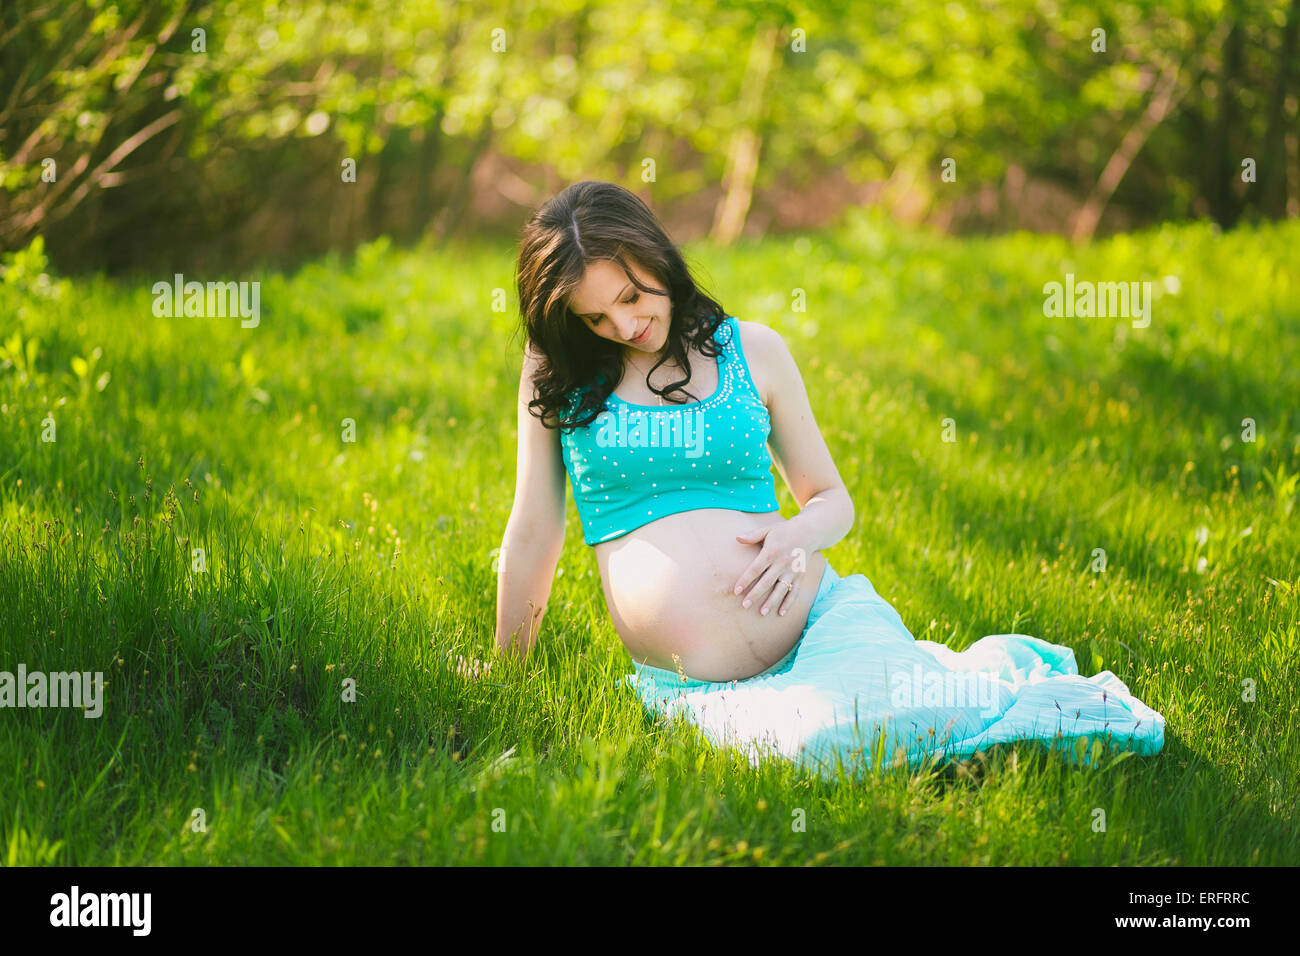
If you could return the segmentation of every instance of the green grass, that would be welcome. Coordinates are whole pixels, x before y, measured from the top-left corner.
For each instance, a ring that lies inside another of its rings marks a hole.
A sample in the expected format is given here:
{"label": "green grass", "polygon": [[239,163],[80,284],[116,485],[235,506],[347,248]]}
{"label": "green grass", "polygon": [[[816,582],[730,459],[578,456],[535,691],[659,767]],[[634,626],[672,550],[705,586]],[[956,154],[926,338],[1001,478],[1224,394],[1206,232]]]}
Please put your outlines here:
{"label": "green grass", "polygon": [[[152,276],[42,280],[38,252],[11,257],[0,303],[0,571],[0,669],[103,670],[108,684],[102,719],[67,710],[0,710],[0,861],[13,864],[474,863],[1296,864],[1300,853],[1295,793],[1300,782],[1297,479],[1300,469],[1300,222],[1222,235],[1203,225],[1172,226],[1076,249],[1052,236],[957,240],[899,231],[865,215],[836,232],[725,250],[692,244],[688,256],[729,313],[776,327],[797,357],[823,432],[857,506],[856,527],[826,555],[841,574],[865,572],[918,636],[965,647],[985,633],[1024,632],[1072,647],[1085,675],[1107,667],[1167,718],[1165,751],[1080,770],[1036,743],[1015,744],[953,767],[826,782],[775,760],[752,771],[743,755],[710,748],[690,726],[651,723],[632,694],[614,686],[631,667],[605,610],[594,556],[569,505],[568,536],[539,645],[526,663],[490,661],[496,597],[491,553],[500,543],[513,492],[518,313],[492,311],[495,289],[512,293],[513,247],[394,251],[384,242],[261,282],[261,326],[244,330],[237,319],[152,317]],[[1094,281],[1152,280],[1160,294],[1146,330],[1121,319],[1045,318],[1042,286],[1069,273]],[[53,414],[57,441],[41,442],[42,421]],[[357,442],[342,442],[342,419],[355,419]],[[1241,441],[1243,418],[1256,421],[1257,441]],[[343,678],[356,680],[356,702],[341,700]],[[807,312],[791,310],[793,289],[807,293]],[[958,440],[940,440],[948,417]]]}

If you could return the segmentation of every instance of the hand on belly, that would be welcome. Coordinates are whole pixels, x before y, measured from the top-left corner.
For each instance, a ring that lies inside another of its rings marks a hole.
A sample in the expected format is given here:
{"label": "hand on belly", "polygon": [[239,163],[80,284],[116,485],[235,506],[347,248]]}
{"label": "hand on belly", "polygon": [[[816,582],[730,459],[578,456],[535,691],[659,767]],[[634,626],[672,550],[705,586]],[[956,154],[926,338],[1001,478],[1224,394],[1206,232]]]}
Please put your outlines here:
{"label": "hand on belly", "polygon": [[780,595],[770,598],[768,615],[760,614],[764,599],[754,599],[746,609],[731,589],[761,548],[734,540],[736,536],[770,523],[777,513],[761,514],[707,508],[661,518],[622,537],[596,546],[607,604],[617,631],[634,660],[703,680],[734,680],[755,675],[777,663],[790,649],[803,631],[826,562],[821,552],[812,552],[791,609],[784,615],[776,613]]}

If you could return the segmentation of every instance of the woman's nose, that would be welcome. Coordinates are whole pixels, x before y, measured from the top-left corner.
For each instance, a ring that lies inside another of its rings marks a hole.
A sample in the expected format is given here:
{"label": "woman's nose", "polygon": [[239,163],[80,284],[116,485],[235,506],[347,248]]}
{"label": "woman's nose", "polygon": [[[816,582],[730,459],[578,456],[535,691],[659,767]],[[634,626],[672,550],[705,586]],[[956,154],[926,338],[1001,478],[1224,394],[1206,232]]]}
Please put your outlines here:
{"label": "woman's nose", "polygon": [[615,320],[615,325],[621,337],[626,341],[630,340],[636,336],[638,332],[638,320],[634,317],[630,315],[626,315]]}

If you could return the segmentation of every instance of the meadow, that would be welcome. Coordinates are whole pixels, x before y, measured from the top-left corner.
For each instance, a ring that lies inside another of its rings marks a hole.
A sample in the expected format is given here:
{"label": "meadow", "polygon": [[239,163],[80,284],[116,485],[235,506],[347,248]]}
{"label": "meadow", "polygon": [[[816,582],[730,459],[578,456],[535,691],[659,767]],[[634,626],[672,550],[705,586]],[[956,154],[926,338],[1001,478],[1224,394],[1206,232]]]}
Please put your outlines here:
{"label": "meadow", "polygon": [[[743,755],[711,747],[689,726],[653,723],[618,680],[632,668],[607,616],[595,562],[569,500],[566,542],[539,642],[526,663],[494,659],[495,558],[512,501],[521,338],[513,289],[514,246],[490,242],[399,249],[385,239],[293,270],[211,278],[260,280],[261,321],[153,315],[151,286],[172,276],[52,276],[39,244],[6,258],[0,290],[0,669],[103,672],[104,714],[93,720],[72,709],[0,709],[0,862],[15,864],[618,864],[1293,865],[1300,861],[1300,625],[1300,270],[1300,221],[1222,232],[1207,224],[1173,224],[1076,246],[1051,235],[945,238],[856,212],[837,230],[726,247],[686,244],[697,278],[730,314],[777,328],[798,361],[819,423],[856,506],[856,526],[826,556],[841,574],[865,572],[917,636],[964,647],[986,633],[1026,633],[1072,647],[1084,675],[1108,668],[1167,720],[1164,752],[1151,759],[1111,753],[1087,769],[1029,742],[956,764],[825,781],[774,759],[752,769]],[[1151,281],[1150,326],[1115,318],[1044,315],[1045,283]],[[778,479],[783,515],[796,506]]]}

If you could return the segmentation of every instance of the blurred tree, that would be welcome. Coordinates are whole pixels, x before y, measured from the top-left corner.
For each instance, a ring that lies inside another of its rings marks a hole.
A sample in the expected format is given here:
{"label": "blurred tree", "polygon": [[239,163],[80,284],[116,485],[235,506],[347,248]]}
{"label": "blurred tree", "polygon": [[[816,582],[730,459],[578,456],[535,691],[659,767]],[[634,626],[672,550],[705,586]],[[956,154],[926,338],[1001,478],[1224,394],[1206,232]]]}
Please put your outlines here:
{"label": "blurred tree", "polygon": [[[1296,60],[1300,0],[948,0],[942,7],[829,0],[551,1],[539,7],[509,0],[296,0],[275,5],[249,0],[7,0],[0,8],[0,248],[17,248],[42,232],[53,256],[112,267],[173,262],[248,264],[260,257],[301,258],[388,232],[407,241],[479,228],[471,212],[489,181],[521,205],[518,217],[565,182],[588,177],[625,182],[664,208],[699,195],[711,204],[711,235],[724,243],[739,237],[769,189],[794,188],[839,171],[850,181],[880,183],[880,198],[901,214],[936,217],[978,198],[981,223],[1016,227],[1020,210],[997,205],[1031,180],[1074,198],[1059,226],[1082,240],[1109,223],[1207,215],[1222,224],[1300,211]],[[1247,158],[1258,168],[1258,183],[1241,174]],[[340,171],[351,160],[356,182]]]}

